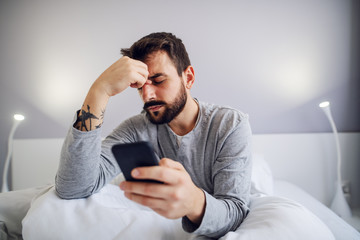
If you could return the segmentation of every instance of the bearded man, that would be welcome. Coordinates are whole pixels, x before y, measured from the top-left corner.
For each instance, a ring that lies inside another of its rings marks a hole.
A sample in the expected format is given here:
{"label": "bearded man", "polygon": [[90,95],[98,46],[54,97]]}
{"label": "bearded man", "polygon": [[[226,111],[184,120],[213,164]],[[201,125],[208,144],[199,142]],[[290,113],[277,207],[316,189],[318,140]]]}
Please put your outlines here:
{"label": "bearded man", "polygon": [[[251,165],[251,132],[247,115],[232,108],[205,103],[191,97],[190,91],[195,81],[195,74],[184,45],[173,33],[150,33],[136,42],[129,49],[122,49],[123,56],[100,75],[92,85],[77,116],[77,120],[70,129],[63,145],[60,164],[56,178],[56,192],[61,198],[70,199],[87,197],[98,191],[120,173],[120,169],[111,152],[111,148],[114,144],[147,141],[152,144],[156,156],[160,159],[159,166],[135,168],[131,173],[134,178],[155,180],[163,183],[136,182],[124,181],[120,185],[126,197],[138,203],[149,207],[162,216],[172,219],[182,218],[182,226],[185,231],[200,235],[217,238],[238,227],[249,212],[249,204]],[[124,121],[103,141],[101,141],[101,129],[104,114],[109,98],[121,93],[129,87],[136,88],[144,104],[143,112]]]}

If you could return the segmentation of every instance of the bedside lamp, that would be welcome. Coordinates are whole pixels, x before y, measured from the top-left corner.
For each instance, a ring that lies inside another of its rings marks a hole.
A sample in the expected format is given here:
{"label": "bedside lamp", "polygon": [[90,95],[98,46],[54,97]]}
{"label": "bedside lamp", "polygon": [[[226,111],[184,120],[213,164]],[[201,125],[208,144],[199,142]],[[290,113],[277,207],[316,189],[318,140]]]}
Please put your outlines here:
{"label": "bedside lamp", "polygon": [[15,114],[14,117],[14,121],[11,129],[10,132],[8,140],[8,152],[6,158],[4,167],[3,172],[3,176],[2,187],[1,192],[8,192],[9,190],[7,179],[8,179],[8,171],[11,159],[12,153],[12,146],[14,133],[18,126],[25,118],[23,115],[19,114]]}
{"label": "bedside lamp", "polygon": [[341,165],[341,154],[338,134],[337,129],[333,120],[330,109],[330,102],[326,101],[319,104],[319,107],[323,110],[329,121],[333,132],[334,133],[337,155],[337,172],[336,191],[330,207],[331,209],[332,210],[342,218],[348,220],[352,217],[352,214],[349,206],[345,198],[342,188]]}

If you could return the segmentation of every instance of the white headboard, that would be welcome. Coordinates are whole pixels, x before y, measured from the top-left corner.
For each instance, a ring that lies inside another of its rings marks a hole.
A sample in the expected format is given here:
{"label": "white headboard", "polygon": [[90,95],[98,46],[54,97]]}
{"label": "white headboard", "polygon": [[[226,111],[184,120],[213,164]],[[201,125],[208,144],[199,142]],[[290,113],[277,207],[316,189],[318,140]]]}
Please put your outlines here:
{"label": "white headboard", "polygon": [[[254,135],[253,151],[263,153],[272,170],[275,178],[289,181],[299,186],[325,204],[329,206],[334,193],[334,185],[336,178],[336,152],[334,136],[330,133],[316,133],[314,134],[282,134]],[[343,161],[342,170],[342,179],[350,181],[352,188],[352,201],[359,206],[360,202],[360,175],[357,173],[360,168],[360,133],[340,133],[339,135]]]}
{"label": "white headboard", "polygon": [[[275,178],[289,181],[299,186],[327,205],[329,205],[333,192],[333,184],[336,178],[336,156],[333,135],[329,133],[320,133],[316,134],[277,134],[253,135],[253,153],[262,153],[271,167]],[[62,145],[63,139],[16,139],[14,142],[14,150],[12,164],[12,185],[14,190],[37,186],[49,183],[53,183],[58,165],[60,152]],[[360,133],[340,133],[340,142],[342,150],[343,163],[343,179],[351,181],[353,196],[352,201],[359,206],[360,198],[360,175],[358,175],[360,154],[359,146],[360,140]]]}
{"label": "white headboard", "polygon": [[61,138],[57,139],[15,139],[13,145],[13,153],[11,169],[12,179],[12,189],[15,190],[44,185],[44,184],[53,183],[59,162],[61,149],[64,139]]}

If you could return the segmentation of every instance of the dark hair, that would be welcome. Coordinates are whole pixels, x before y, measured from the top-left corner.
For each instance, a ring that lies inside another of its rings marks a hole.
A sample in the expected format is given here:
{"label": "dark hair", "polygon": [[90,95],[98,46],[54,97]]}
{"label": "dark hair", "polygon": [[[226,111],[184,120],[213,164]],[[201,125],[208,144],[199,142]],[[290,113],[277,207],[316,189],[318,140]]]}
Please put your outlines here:
{"label": "dark hair", "polygon": [[121,53],[125,56],[141,61],[145,61],[148,56],[152,53],[158,51],[165,51],[174,64],[180,77],[187,67],[191,65],[189,57],[184,45],[181,40],[171,33],[161,32],[156,33],[152,33],[142,38],[136,42],[129,48],[125,48],[121,49]]}

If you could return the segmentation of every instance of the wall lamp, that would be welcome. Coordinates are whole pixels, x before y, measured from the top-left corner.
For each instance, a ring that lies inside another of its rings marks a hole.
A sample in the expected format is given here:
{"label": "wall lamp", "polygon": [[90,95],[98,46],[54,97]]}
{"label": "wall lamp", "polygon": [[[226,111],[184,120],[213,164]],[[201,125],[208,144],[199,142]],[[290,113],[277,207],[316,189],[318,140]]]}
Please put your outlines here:
{"label": "wall lamp", "polygon": [[348,203],[345,198],[342,187],[341,166],[342,161],[341,158],[341,152],[340,147],[339,138],[336,126],[332,117],[331,111],[330,108],[330,102],[326,101],[319,104],[319,107],[323,110],[329,121],[334,135],[336,147],[337,155],[337,175],[336,188],[335,195],[332,201],[330,208],[337,214],[342,218],[348,220],[352,217],[352,214],[349,206]]}
{"label": "wall lamp", "polygon": [[6,158],[4,167],[3,172],[3,176],[2,187],[1,192],[7,192],[9,191],[8,180],[8,173],[12,155],[13,147],[13,137],[16,130],[18,126],[25,118],[23,115],[19,114],[16,114],[12,117],[14,117],[12,128],[11,128],[8,140],[8,152]]}

